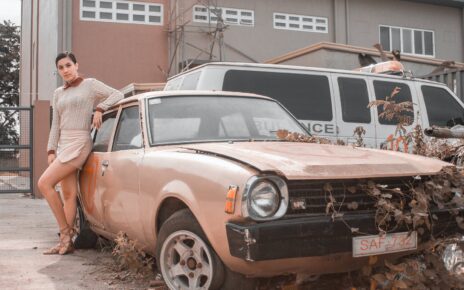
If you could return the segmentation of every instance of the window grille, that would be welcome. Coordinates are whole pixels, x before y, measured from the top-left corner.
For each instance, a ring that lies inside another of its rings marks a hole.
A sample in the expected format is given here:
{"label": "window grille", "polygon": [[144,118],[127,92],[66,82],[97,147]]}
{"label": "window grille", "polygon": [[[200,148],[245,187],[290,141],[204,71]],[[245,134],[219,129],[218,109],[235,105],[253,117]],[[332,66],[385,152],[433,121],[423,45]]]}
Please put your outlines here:
{"label": "window grille", "polygon": [[324,33],[328,33],[328,18],[311,16],[299,15],[280,13],[274,13],[273,21],[274,25],[274,29],[294,30],[299,31],[309,32]]}
{"label": "window grille", "polygon": [[233,25],[246,26],[254,26],[254,11],[241,9],[220,7],[207,7],[199,5],[195,5],[193,8],[193,21],[203,23],[217,23],[220,17],[225,24]]}
{"label": "window grille", "polygon": [[80,21],[89,21],[110,22],[134,24],[159,25],[163,25],[163,4],[154,3],[125,1],[101,0],[80,0]]}

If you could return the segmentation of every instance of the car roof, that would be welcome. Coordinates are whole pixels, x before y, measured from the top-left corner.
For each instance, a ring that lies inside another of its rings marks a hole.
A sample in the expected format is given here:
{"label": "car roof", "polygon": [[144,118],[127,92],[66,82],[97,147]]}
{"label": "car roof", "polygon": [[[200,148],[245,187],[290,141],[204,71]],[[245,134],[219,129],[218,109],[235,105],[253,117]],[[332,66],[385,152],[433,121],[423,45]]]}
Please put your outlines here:
{"label": "car roof", "polygon": [[273,100],[273,99],[266,96],[251,93],[235,92],[224,91],[210,90],[174,90],[170,91],[156,91],[143,93],[132,96],[121,100],[113,106],[113,107],[133,102],[137,102],[149,98],[159,98],[163,97],[184,96],[223,96],[225,97],[230,96],[239,97],[258,98],[262,99]]}
{"label": "car roof", "polygon": [[421,82],[430,83],[446,86],[445,84],[438,82],[420,78],[414,77],[416,76],[407,77],[395,75],[384,74],[364,72],[353,70],[338,69],[326,68],[314,67],[302,66],[288,65],[274,64],[252,63],[230,62],[210,62],[198,66],[168,78],[168,81],[172,80],[176,78],[190,73],[199,70],[206,68],[212,67],[216,67],[245,68],[277,69],[289,70],[293,71],[297,70],[301,71],[314,72],[337,73],[344,74],[363,75],[396,79],[403,79],[421,81]]}

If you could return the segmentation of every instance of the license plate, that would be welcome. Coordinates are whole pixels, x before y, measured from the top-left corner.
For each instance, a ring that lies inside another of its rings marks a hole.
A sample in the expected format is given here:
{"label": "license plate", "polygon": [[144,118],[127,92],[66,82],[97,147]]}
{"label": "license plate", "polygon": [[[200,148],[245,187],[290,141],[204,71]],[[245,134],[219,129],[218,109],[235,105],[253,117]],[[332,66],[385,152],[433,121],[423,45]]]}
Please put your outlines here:
{"label": "license plate", "polygon": [[392,233],[381,236],[378,235],[354,237],[352,240],[353,250],[353,257],[358,257],[376,255],[391,253],[414,250],[417,249],[417,234],[415,231],[410,234],[407,232]]}

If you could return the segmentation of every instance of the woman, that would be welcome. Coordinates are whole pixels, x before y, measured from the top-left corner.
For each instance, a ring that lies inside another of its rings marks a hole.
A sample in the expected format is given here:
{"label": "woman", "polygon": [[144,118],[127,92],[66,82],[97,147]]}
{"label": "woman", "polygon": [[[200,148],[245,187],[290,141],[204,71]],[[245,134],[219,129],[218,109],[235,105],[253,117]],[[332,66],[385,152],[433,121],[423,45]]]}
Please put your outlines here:
{"label": "woman", "polygon": [[[77,171],[81,168],[92,148],[90,133],[91,127],[99,128],[102,122],[102,113],[123,98],[123,94],[95,79],[84,79],[78,75],[78,64],[74,54],[66,52],[58,54],[55,63],[59,73],[64,82],[63,86],[55,90],[53,98],[53,119],[48,144],[48,167],[39,179],[38,184],[39,189],[47,201],[58,223],[60,231],[60,243],[44,252],[44,254],[66,254],[75,251],[71,240],[75,232],[73,227],[76,213],[77,179]],[[60,182],[63,195],[63,203],[56,191],[54,186]],[[92,120],[92,112],[96,109],[94,114]]]}

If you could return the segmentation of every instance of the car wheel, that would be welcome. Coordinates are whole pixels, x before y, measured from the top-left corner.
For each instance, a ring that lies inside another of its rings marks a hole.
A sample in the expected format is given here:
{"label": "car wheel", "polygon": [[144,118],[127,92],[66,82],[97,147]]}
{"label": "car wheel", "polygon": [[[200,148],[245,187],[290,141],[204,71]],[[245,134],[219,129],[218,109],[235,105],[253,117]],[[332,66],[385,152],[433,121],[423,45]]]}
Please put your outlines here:
{"label": "car wheel", "polygon": [[215,252],[210,245],[203,231],[193,215],[188,209],[183,209],[175,213],[161,226],[156,247],[158,269],[160,270],[167,285],[171,289],[219,289],[224,280],[224,266]]}
{"label": "car wheel", "polygon": [[83,210],[78,201],[77,209],[76,220],[75,224],[77,232],[76,236],[74,240],[74,247],[77,249],[90,249],[95,247],[97,243],[98,237],[90,228],[89,224],[84,215]]}

